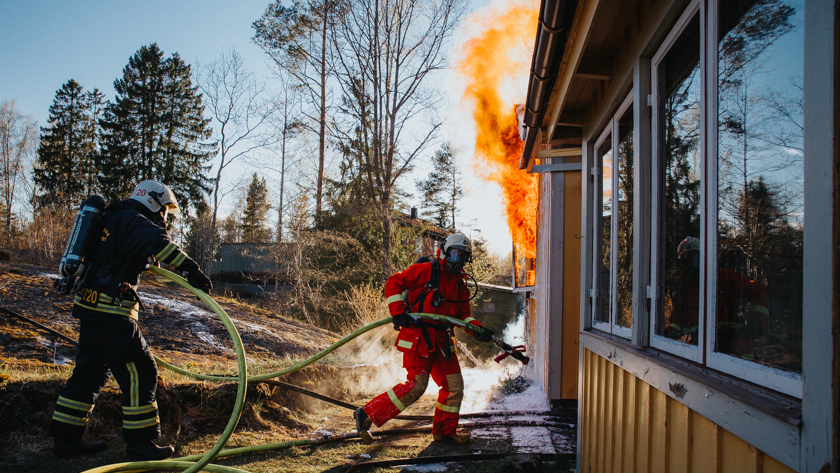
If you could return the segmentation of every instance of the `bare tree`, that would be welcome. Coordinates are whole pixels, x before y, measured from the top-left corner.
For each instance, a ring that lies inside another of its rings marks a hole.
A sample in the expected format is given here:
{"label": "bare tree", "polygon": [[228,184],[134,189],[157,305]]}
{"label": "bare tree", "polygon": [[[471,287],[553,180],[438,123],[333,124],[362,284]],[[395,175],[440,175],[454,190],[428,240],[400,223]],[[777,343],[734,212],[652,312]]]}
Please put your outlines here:
{"label": "bare tree", "polygon": [[284,226],[284,215],[287,205],[285,199],[286,193],[286,184],[289,170],[293,164],[292,140],[303,130],[304,124],[299,118],[300,108],[300,98],[296,88],[290,86],[287,75],[280,74],[281,86],[281,91],[277,96],[274,103],[278,112],[275,116],[274,125],[279,134],[279,150],[280,165],[278,169],[274,169],[279,175],[279,200],[277,208],[277,225],[276,240],[278,244],[283,242]]}
{"label": "bare tree", "polygon": [[13,235],[13,227],[14,215],[13,210],[21,181],[25,179],[24,170],[24,164],[33,157],[37,136],[37,129],[36,122],[31,117],[23,115],[17,108],[15,100],[0,103],[0,193],[2,193],[2,201],[0,207],[3,211],[3,221],[5,240],[10,243]]}
{"label": "bare tree", "polygon": [[[278,136],[268,124],[276,111],[275,105],[269,98],[264,85],[257,82],[252,72],[245,68],[241,55],[233,48],[226,53],[222,53],[212,62],[200,68],[198,76],[198,84],[204,97],[207,109],[218,124],[219,152],[219,160],[211,194],[211,213],[210,241],[207,247],[213,249],[218,219],[218,209],[224,197],[234,189],[222,190],[221,183],[224,172],[229,165],[240,158],[246,159],[250,153],[275,145],[278,141]],[[204,255],[205,266],[208,274],[212,271],[212,255]]]}
{"label": "bare tree", "polygon": [[308,96],[309,107],[303,111],[308,119],[308,127],[318,135],[318,167],[316,177],[315,212],[316,222],[320,220],[322,209],[325,162],[329,115],[332,93],[329,82],[334,76],[332,32],[342,4],[340,0],[308,0],[296,1],[287,8],[279,1],[271,4],[261,18],[252,24],[255,30],[254,42],[268,54],[282,72],[287,74]]}
{"label": "bare tree", "polygon": [[392,200],[397,180],[411,169],[413,161],[433,142],[442,121],[433,113],[441,98],[437,90],[428,86],[431,75],[444,67],[443,46],[452,33],[465,8],[464,0],[360,0],[349,2],[337,30],[336,46],[339,50],[340,82],[343,94],[342,113],[346,121],[343,142],[347,143],[345,153],[355,160],[365,185],[365,193],[383,226],[382,272],[385,277],[391,274]]}
{"label": "bare tree", "polygon": [[[773,213],[775,221],[787,220],[802,190],[799,178],[803,159],[802,90],[801,78],[791,77],[787,86],[776,87],[771,78],[777,74],[768,66],[776,50],[775,45],[779,39],[795,29],[790,20],[795,10],[780,0],[763,0],[756,3],[721,40],[718,77],[719,95],[718,119],[719,135],[719,174],[721,231],[733,232],[739,237],[728,240],[729,244],[737,245],[745,257],[743,272],[753,279],[758,279],[762,254],[767,252],[773,239],[763,222]],[[784,182],[788,173],[792,178]]]}

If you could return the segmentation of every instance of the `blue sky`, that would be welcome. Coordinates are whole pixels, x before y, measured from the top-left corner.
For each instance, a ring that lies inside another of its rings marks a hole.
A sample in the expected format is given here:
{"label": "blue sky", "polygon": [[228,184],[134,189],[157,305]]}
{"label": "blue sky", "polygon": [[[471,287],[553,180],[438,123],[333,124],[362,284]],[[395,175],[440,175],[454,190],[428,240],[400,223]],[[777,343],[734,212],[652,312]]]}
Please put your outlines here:
{"label": "blue sky", "polygon": [[263,52],[249,41],[252,35],[251,23],[261,15],[269,3],[265,0],[238,0],[234,2],[222,0],[193,0],[128,2],[124,1],[87,1],[2,0],[2,13],[0,17],[0,70],[0,95],[4,100],[16,98],[19,110],[34,116],[42,127],[47,121],[49,108],[58,89],[72,77],[87,90],[98,88],[110,99],[114,96],[113,84],[132,55],[142,46],[156,42],[166,55],[177,51],[187,63],[193,64],[198,60],[207,62],[233,45],[242,53],[248,66],[264,77],[270,74]]}

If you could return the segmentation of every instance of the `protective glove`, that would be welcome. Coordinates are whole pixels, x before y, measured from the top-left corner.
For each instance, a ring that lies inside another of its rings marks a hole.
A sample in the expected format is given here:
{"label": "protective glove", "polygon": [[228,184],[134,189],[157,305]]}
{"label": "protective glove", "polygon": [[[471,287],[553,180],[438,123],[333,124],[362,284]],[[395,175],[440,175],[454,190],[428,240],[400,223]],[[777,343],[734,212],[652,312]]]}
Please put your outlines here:
{"label": "protective glove", "polygon": [[408,327],[417,320],[407,313],[404,312],[392,317],[393,326],[395,330],[399,330],[401,326],[402,327]]}
{"label": "protective glove", "polygon": [[189,258],[176,268],[181,271],[182,275],[190,285],[208,294],[209,294],[212,287],[212,284],[210,280],[201,270],[196,262]]}
{"label": "protective glove", "polygon": [[487,342],[491,341],[493,336],[495,332],[490,329],[482,326],[483,332],[476,330],[473,331],[473,336],[477,341],[482,342]]}
{"label": "protective glove", "polygon": [[187,273],[186,278],[189,284],[194,287],[201,290],[209,295],[212,288],[212,284],[209,278],[199,269],[195,267],[195,269]]}

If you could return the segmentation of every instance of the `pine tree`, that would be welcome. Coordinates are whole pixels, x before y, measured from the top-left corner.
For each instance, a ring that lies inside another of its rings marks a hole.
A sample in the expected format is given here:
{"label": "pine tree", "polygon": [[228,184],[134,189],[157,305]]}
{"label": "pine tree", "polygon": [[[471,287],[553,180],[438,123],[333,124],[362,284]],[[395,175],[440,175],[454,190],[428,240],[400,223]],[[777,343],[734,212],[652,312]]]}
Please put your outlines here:
{"label": "pine tree", "polygon": [[455,215],[458,201],[463,197],[460,172],[455,165],[454,158],[448,143],[444,143],[435,153],[432,160],[433,170],[426,180],[417,182],[417,188],[423,193],[424,199],[423,207],[425,210],[422,215],[433,220],[438,227],[456,229]]}
{"label": "pine tree", "polygon": [[245,243],[266,243],[270,241],[271,237],[271,231],[266,227],[267,217],[267,213],[270,207],[268,189],[264,178],[260,179],[255,172],[248,188],[245,200],[245,206],[242,217],[242,238]]}
{"label": "pine tree", "polygon": [[38,150],[38,159],[34,172],[34,180],[39,191],[38,202],[41,206],[75,207],[90,194],[97,192],[98,127],[97,122],[103,106],[103,94],[97,90],[90,92],[83,92],[83,87],[71,79],[58,90],[50,110],[49,126],[41,128],[42,134]]}
{"label": "pine tree", "polygon": [[103,131],[102,166],[106,170],[101,177],[106,200],[124,198],[136,182],[146,179],[155,179],[168,185],[175,193],[182,208],[190,208],[190,202],[201,202],[202,194],[209,190],[208,179],[205,174],[210,167],[207,163],[215,153],[216,144],[208,141],[211,135],[210,120],[203,117],[202,96],[192,84],[190,67],[175,53],[165,59],[157,43],[142,47],[132,56],[123,71],[123,77],[113,83],[116,93],[115,102],[107,105],[102,123]]}

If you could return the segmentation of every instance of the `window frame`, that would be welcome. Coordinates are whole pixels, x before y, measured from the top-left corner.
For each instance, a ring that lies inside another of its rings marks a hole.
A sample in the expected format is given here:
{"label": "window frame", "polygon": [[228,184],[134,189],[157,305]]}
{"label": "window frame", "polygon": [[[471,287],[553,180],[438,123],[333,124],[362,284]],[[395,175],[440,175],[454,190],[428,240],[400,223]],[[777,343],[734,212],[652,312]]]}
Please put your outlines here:
{"label": "window frame", "polygon": [[[717,230],[719,203],[718,177],[719,173],[719,140],[718,113],[719,101],[718,78],[718,41],[709,41],[706,52],[708,57],[706,78],[708,86],[704,91],[708,119],[705,132],[709,144],[705,158],[706,175],[703,186],[707,188],[707,198],[702,199],[708,202],[706,223],[700,222],[705,232],[701,252],[710,256],[703,266],[708,268],[709,279],[705,281],[706,305],[709,309],[704,326],[706,334],[710,334],[705,339],[706,366],[729,375],[755,383],[778,392],[802,399],[803,390],[802,374],[783,370],[715,351],[716,325],[718,305],[716,299],[718,288],[718,234]],[[719,19],[718,15],[720,0],[710,0],[707,22],[704,29],[709,38],[718,38]]]}
{"label": "window frame", "polygon": [[[696,347],[657,334],[657,313],[659,309],[660,289],[660,271],[664,260],[659,249],[662,229],[661,184],[662,143],[660,137],[661,118],[659,112],[661,103],[659,71],[662,62],[695,15],[699,15],[700,27],[700,69],[699,73],[701,94],[700,107],[700,146],[701,166],[700,227],[702,233],[706,223],[706,167],[702,162],[706,154],[707,141],[706,106],[705,102],[707,77],[705,41],[707,32],[704,26],[706,19],[705,5],[698,0],[694,0],[685,9],[651,59],[651,160],[652,164],[651,193],[651,211],[650,278],[649,345],[655,348],[703,365],[703,348],[706,342],[705,330],[698,330],[698,343]],[[698,327],[706,327],[705,306],[705,298],[701,294],[699,298]],[[705,288],[706,264],[700,266],[700,289]],[[705,248],[701,244],[700,259],[704,263],[706,254]]]}
{"label": "window frame", "polygon": [[[603,233],[601,229],[603,213],[603,185],[604,181],[603,160],[598,157],[600,147],[608,136],[612,136],[613,129],[611,125],[605,127],[593,145],[594,168],[596,172],[596,176],[594,189],[595,195],[593,210],[593,230],[596,236],[594,240],[593,254],[591,262],[593,268],[591,284],[593,297],[590,318],[592,328],[607,333],[611,333],[612,319],[613,268],[611,264],[609,280],[610,290],[610,300],[604,302],[600,296],[600,262],[603,258],[602,254],[603,244]],[[609,305],[610,322],[606,323],[597,320],[597,315],[605,302]],[[612,231],[613,223],[611,218],[611,246],[612,244]]]}
{"label": "window frame", "polygon": [[[616,159],[619,134],[619,120],[633,105],[634,92],[630,90],[610,118],[594,145],[595,167],[598,174],[595,204],[593,208],[593,228],[597,236],[592,261],[593,266],[592,288],[597,296],[599,290],[597,268],[602,257],[601,252],[603,235],[600,230],[603,202],[603,186],[604,178],[603,161],[597,158],[599,148],[603,144],[607,137],[611,136],[612,165],[611,170],[611,187],[612,203],[610,227],[610,280],[609,323],[596,320],[596,316],[603,303],[598,295],[596,300],[591,306],[591,327],[598,330],[615,335],[628,340],[632,339],[632,327],[623,327],[617,324],[618,317],[617,308],[617,274],[618,220],[617,216],[618,209],[617,200],[619,183],[617,177],[618,167]],[[638,156],[637,146],[633,146],[633,157],[634,167]],[[635,314],[636,300],[632,301],[631,313]],[[634,123],[633,135],[635,140],[636,128]],[[636,238],[634,234],[634,247]],[[631,200],[630,205],[635,205]]]}
{"label": "window frame", "polygon": [[[609,107],[599,112],[597,124],[583,143],[584,157],[591,174],[584,185],[585,198],[593,204],[584,206],[583,226],[592,236],[582,248],[583,283],[581,289],[581,308],[586,314],[581,320],[581,331],[613,336],[616,343],[626,342],[637,347],[648,347],[682,359],[702,369],[714,370],[738,383],[745,381],[781,395],[802,399],[805,385],[803,374],[787,371],[714,351],[716,333],[718,274],[718,172],[719,131],[718,126],[718,7],[723,0],[691,0],[669,27],[662,32],[662,39],[650,45],[651,56],[640,55],[634,59],[633,79],[621,84]],[[700,178],[699,214],[701,239],[698,326],[698,344],[694,346],[656,334],[662,291],[662,267],[667,249],[660,247],[664,234],[663,141],[661,136],[664,116],[660,112],[662,63],[694,18],[699,15],[699,114],[698,171]],[[632,303],[633,325],[626,329],[617,325],[617,196],[617,122],[630,106],[635,106],[633,130],[634,138],[633,160],[634,172],[644,173],[650,184],[643,189],[643,181],[634,176],[634,225],[646,226],[647,235],[635,232],[632,245],[639,262],[634,261],[632,284],[635,292]],[[603,248],[603,165],[597,153],[608,136],[612,138],[612,176],[613,216],[610,221],[611,237],[609,323],[596,321],[602,303],[598,280]],[[815,225],[812,220],[806,224],[805,254],[808,252],[808,230]],[[804,313],[802,324],[805,331],[808,316]],[[807,293],[808,273],[803,275]],[[803,313],[810,303],[805,297]]]}

